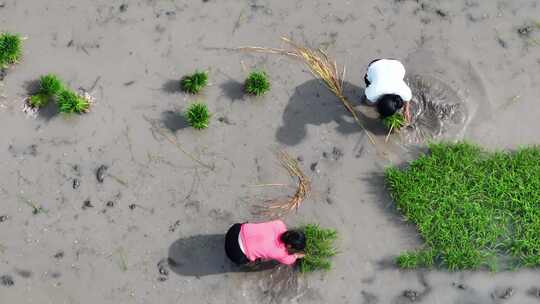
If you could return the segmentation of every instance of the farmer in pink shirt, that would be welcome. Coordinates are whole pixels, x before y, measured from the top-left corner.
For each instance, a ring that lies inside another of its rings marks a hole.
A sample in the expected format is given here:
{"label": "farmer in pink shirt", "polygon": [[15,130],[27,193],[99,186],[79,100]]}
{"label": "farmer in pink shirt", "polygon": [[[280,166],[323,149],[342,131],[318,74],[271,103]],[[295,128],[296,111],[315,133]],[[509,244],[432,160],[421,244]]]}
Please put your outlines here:
{"label": "farmer in pink shirt", "polygon": [[242,224],[238,223],[233,225],[226,234],[225,247],[226,254],[232,261],[238,265],[245,265],[253,262],[274,260],[287,265],[291,265],[295,263],[297,259],[304,257],[303,251],[306,243],[304,233],[299,231],[287,230],[286,225],[280,220],[261,223],[246,223]]}

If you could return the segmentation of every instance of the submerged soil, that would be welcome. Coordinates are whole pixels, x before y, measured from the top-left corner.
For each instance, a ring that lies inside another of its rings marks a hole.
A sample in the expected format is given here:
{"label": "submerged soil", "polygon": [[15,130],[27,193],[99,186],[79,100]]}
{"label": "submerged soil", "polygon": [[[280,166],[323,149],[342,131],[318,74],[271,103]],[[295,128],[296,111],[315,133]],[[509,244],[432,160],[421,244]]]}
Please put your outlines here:
{"label": "submerged soil", "polygon": [[[386,166],[402,162],[425,139],[404,145],[396,138],[384,145],[386,130],[362,103],[363,77],[368,63],[377,57],[401,58],[410,76],[419,75],[431,85],[420,81],[416,86],[433,92],[420,109],[430,117],[438,117],[437,99],[465,104],[464,116],[442,116],[450,123],[427,126],[431,137],[465,138],[487,147],[506,148],[540,142],[538,95],[540,80],[539,31],[535,25],[540,15],[540,2],[531,0],[474,1],[373,0],[363,1],[285,1],[251,0],[240,1],[100,0],[0,0],[0,28],[25,35],[23,61],[7,70],[0,88],[0,217],[0,289],[0,303],[456,303],[537,303],[540,275],[536,269],[494,274],[484,272],[400,271],[391,260],[402,251],[421,246],[417,231],[397,214],[385,188],[382,173]],[[232,223],[257,220],[249,210],[263,200],[295,191],[288,187],[260,188],[253,185],[290,182],[272,151],[277,147],[302,160],[299,164],[312,180],[314,193],[299,209],[284,220],[292,227],[313,221],[340,231],[340,251],[330,272],[295,277],[282,268],[257,272],[239,272],[223,256],[222,235]],[[247,45],[279,47],[282,34],[300,43],[322,48],[347,67],[346,94],[364,114],[362,118],[392,159],[381,157],[336,98],[297,61],[275,55],[240,52],[230,49]],[[44,109],[36,119],[27,118],[20,107],[40,75],[55,72],[74,90],[84,89],[97,99],[90,113],[71,117],[60,116],[54,107]],[[207,131],[194,131],[179,114],[194,100],[207,103],[214,116]],[[251,69],[264,69],[270,76],[272,90],[263,98],[244,97],[241,85]],[[179,78],[198,69],[208,70],[211,85],[198,97],[179,92]]]}

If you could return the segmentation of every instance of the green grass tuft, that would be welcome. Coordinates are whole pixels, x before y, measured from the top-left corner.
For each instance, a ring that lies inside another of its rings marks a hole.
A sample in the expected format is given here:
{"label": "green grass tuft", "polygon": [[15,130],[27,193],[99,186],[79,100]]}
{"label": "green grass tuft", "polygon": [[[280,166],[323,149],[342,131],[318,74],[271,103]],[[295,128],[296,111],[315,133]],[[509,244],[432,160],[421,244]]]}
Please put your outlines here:
{"label": "green grass tuft", "polygon": [[36,108],[40,108],[45,106],[49,103],[50,99],[50,97],[42,94],[38,94],[30,96],[28,100],[28,104],[29,103],[31,107]]}
{"label": "green grass tuft", "polygon": [[183,91],[188,93],[195,94],[199,93],[207,84],[208,82],[208,76],[207,72],[201,72],[197,71],[193,74],[184,76],[180,82],[181,88]]}
{"label": "green grass tuft", "polygon": [[52,97],[56,96],[61,92],[64,90],[64,86],[61,80],[56,75],[52,74],[46,74],[48,75],[41,76],[40,79],[40,83],[39,94],[41,94],[45,96]]}
{"label": "green grass tuft", "polygon": [[404,116],[400,113],[394,113],[393,115],[386,117],[383,119],[383,123],[388,130],[393,130],[397,131],[401,129],[405,124],[405,120]]}
{"label": "green grass tuft", "polygon": [[397,264],[404,268],[430,267],[434,265],[454,270],[488,268],[494,270],[502,266],[507,268],[540,266],[540,147],[532,147],[522,148],[514,152],[488,152],[474,145],[466,143],[449,144],[443,143],[429,145],[430,153],[420,157],[404,169],[390,168],[386,170],[386,181],[397,207],[409,221],[415,223],[425,243],[423,250],[404,253],[397,258]]}
{"label": "green grass tuft", "polygon": [[88,111],[90,106],[89,102],[85,99],[79,95],[69,90],[63,90],[58,94],[57,99],[58,106],[61,113],[68,113],[66,114],[76,113],[80,114]]}
{"label": "green grass tuft", "polygon": [[308,224],[303,229],[306,239],[305,257],[299,261],[299,266],[300,272],[305,273],[320,270],[329,270],[331,266],[330,258],[336,255],[337,251],[333,244],[337,238],[337,232],[332,229],[325,229],[315,224]]}
{"label": "green grass tuft", "polygon": [[244,88],[246,93],[257,96],[262,96],[270,90],[270,83],[267,74],[263,71],[252,71],[249,75],[245,81]]}
{"label": "green grass tuft", "polygon": [[13,64],[18,62],[22,56],[22,41],[21,37],[17,34],[6,33],[2,33],[0,36],[0,66],[4,67],[10,64]]}
{"label": "green grass tuft", "polygon": [[189,124],[194,128],[199,130],[204,129],[208,127],[211,115],[206,104],[200,103],[193,103],[186,109],[185,116]]}

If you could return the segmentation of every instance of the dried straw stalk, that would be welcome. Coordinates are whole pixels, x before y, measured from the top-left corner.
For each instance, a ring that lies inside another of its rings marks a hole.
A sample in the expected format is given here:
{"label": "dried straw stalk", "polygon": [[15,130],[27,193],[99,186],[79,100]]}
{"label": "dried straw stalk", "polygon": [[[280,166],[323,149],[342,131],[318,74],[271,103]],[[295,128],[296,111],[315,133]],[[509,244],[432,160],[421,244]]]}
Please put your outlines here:
{"label": "dried straw stalk", "polygon": [[311,183],[308,177],[302,171],[296,159],[293,158],[284,151],[277,152],[281,166],[285,168],[291,177],[298,182],[294,195],[284,198],[275,199],[266,201],[264,205],[255,206],[254,211],[255,215],[273,218],[278,218],[293,211],[297,211],[302,202],[311,194]]}
{"label": "dried straw stalk", "polygon": [[261,52],[276,54],[286,55],[300,59],[307,65],[313,75],[317,78],[321,79],[330,91],[334,93],[345,107],[351,114],[356,122],[366,133],[372,144],[376,145],[375,141],[370,132],[364,127],[352,105],[344,95],[343,92],[343,83],[346,70],[344,65],[343,72],[339,72],[337,64],[335,60],[331,60],[323,50],[319,49],[313,50],[309,48],[298,45],[291,40],[285,37],[280,38],[292,47],[292,50],[274,48],[256,47],[240,47],[239,50],[243,50]]}

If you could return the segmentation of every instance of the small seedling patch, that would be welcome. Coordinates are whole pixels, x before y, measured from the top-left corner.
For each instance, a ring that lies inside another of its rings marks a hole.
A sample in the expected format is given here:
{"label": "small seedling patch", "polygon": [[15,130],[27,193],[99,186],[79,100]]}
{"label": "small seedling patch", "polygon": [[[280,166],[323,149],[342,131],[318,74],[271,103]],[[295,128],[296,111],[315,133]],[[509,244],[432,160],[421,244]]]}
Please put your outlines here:
{"label": "small seedling patch", "polygon": [[262,71],[254,71],[249,74],[247,79],[245,80],[244,89],[246,93],[257,96],[261,96],[267,93],[270,89],[270,83],[268,77],[266,73]]}
{"label": "small seedling patch", "polygon": [[180,86],[182,90],[183,91],[187,93],[194,94],[196,94],[200,92],[208,83],[208,76],[207,72],[202,72],[196,71],[196,72],[190,75],[188,75],[184,76],[180,82]]}
{"label": "small seedling patch", "polygon": [[337,232],[332,229],[325,229],[315,224],[308,224],[303,229],[306,239],[305,257],[299,261],[299,268],[300,272],[305,273],[320,270],[329,270],[331,267],[331,263],[330,258],[337,254],[337,250],[334,245],[337,238]]}
{"label": "small seedling patch", "polygon": [[211,115],[206,104],[200,103],[192,103],[187,109],[185,113],[186,119],[190,125],[194,128],[199,130],[204,129],[208,127]]}
{"label": "small seedling patch", "polygon": [[21,37],[17,34],[5,33],[0,33],[0,67],[6,67],[7,65],[14,64],[18,62],[22,56],[22,41]]}

